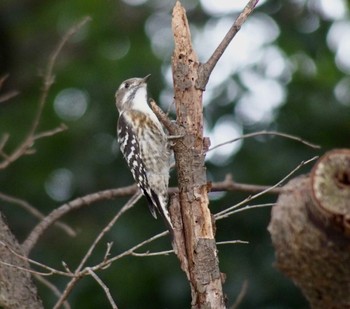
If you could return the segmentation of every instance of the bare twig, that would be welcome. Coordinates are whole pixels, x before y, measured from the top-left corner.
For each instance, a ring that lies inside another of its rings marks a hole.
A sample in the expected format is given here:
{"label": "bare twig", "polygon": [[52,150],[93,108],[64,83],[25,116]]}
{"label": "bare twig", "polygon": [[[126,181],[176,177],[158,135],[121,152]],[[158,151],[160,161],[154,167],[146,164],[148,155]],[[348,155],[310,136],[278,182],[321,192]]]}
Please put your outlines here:
{"label": "bare twig", "polygon": [[105,293],[113,309],[119,309],[114,301],[109,289],[97,275],[91,268],[88,268],[87,270],[91,276],[95,279],[97,283],[101,286]]}
{"label": "bare twig", "polygon": [[[142,196],[140,192],[137,192],[137,193],[133,195],[129,201],[122,207],[114,217],[108,224],[99,234],[81,261],[76,271],[80,271],[85,264],[87,260],[91,255],[96,246],[105,234],[113,227],[115,223],[120,217],[123,214],[137,203],[137,202],[141,197]],[[105,261],[106,259],[106,254],[104,259]]]}
{"label": "bare twig", "polygon": [[80,22],[70,28],[63,37],[58,44],[51,55],[50,54],[49,61],[47,67],[45,71],[43,82],[43,87],[40,99],[39,100],[39,106],[30,131],[29,135],[32,136],[34,135],[39,124],[41,117],[44,105],[45,105],[49,90],[51,86],[54,82],[54,78],[53,69],[56,63],[58,57],[64,46],[70,38],[80,30],[85,24],[92,19],[88,16],[83,18]]}
{"label": "bare twig", "polygon": [[[11,99],[13,97],[19,94],[20,93],[16,90],[12,90],[0,96],[0,103],[4,102]],[[9,74],[5,74],[4,76],[0,77],[0,89],[1,89],[3,84],[9,76]],[[0,148],[1,150],[1,146]]]}
{"label": "bare twig", "polygon": [[8,263],[0,260],[0,263],[4,265],[22,270],[41,276],[50,276],[54,274],[69,277],[73,277],[71,276],[75,275],[70,272],[65,272],[58,270],[46,265],[39,262],[31,259],[18,253],[10,246],[2,241],[0,241],[0,245],[4,247],[15,256],[29,263],[37,266],[46,270],[46,272],[42,272],[26,268]]}
{"label": "bare twig", "polygon": [[37,225],[31,232],[27,238],[22,245],[24,252],[28,255],[31,250],[45,230],[64,215],[69,212],[91,204],[98,201],[116,198],[114,197],[128,196],[135,193],[137,189],[136,185],[132,185],[130,186],[117,189],[106,190],[90,194],[83,197],[80,197],[74,200],[64,204],[54,210]]}
{"label": "bare twig", "polygon": [[233,241],[226,241],[216,242],[217,245],[235,244],[249,244],[249,241],[235,240],[231,240]]}
{"label": "bare twig", "polygon": [[152,252],[148,252],[140,253],[132,252],[131,255],[137,257],[148,257],[164,255],[168,255],[175,252],[173,251],[175,250],[164,250],[166,251]]}
{"label": "bare twig", "polygon": [[[0,192],[0,199],[9,203],[12,203],[17,205],[21,207],[31,214],[35,217],[41,220],[45,217],[43,213],[42,213],[26,201]],[[55,222],[57,223],[53,223],[58,227],[59,227],[70,236],[76,236],[76,232],[70,227],[66,224],[61,222]]]}
{"label": "bare twig", "polygon": [[[59,298],[62,294],[60,290],[54,285],[44,277],[36,274],[34,274],[34,277],[50,290],[54,293],[53,294]],[[66,300],[63,304],[64,308],[69,309],[71,309],[71,307],[70,305]]]}
{"label": "bare twig", "polygon": [[20,93],[20,92],[16,90],[11,90],[13,91],[10,91],[0,96],[0,103],[7,101],[16,96]]}
{"label": "bare twig", "polygon": [[250,0],[244,9],[237,18],[232,26],[212,55],[209,59],[205,64],[201,64],[198,71],[198,79],[195,86],[199,89],[205,90],[206,85],[209,79],[211,73],[220,58],[234,37],[238,32],[243,24],[247,19],[252,12],[259,1],[260,0]]}
{"label": "bare twig", "polygon": [[312,148],[316,149],[320,149],[322,147],[321,146],[314,144],[303,139],[297,136],[292,135],[284,133],[273,131],[269,131],[263,130],[265,131],[262,131],[246,134],[234,139],[232,139],[214,146],[210,148],[207,152],[211,151],[222,146],[235,142],[242,139],[264,135],[270,135],[283,137],[294,140],[298,141]]}
{"label": "bare twig", "polygon": [[[43,86],[40,98],[39,99],[39,105],[34,118],[30,129],[28,133],[24,139],[11,154],[5,156],[3,151],[2,156],[6,159],[0,163],[0,169],[3,169],[7,167],[23,155],[28,154],[33,152],[28,151],[33,145],[36,139],[39,139],[35,135],[40,122],[44,106],[46,102],[49,90],[54,81],[53,69],[56,62],[57,58],[67,41],[84,25],[90,20],[90,17],[85,17],[77,24],[68,30],[68,31],[61,40],[58,45],[50,56],[43,80]],[[55,129],[50,131],[41,133],[40,136],[49,136],[57,133]]]}
{"label": "bare twig", "polygon": [[218,220],[228,217],[232,210],[236,209],[241,206],[249,202],[250,201],[259,197],[273,189],[282,185],[282,183],[286,181],[288,179],[298,170],[305,165],[311,162],[316,160],[319,156],[316,156],[308,160],[304,161],[303,161],[295,168],[283,178],[274,185],[254,195],[248,196],[247,198],[233,206],[226,209],[216,214],[215,215],[215,219]]}
{"label": "bare twig", "polygon": [[[141,192],[137,192],[129,201],[129,202],[124,205],[114,217],[100,233],[97,237],[84,256],[75,271],[75,275],[68,283],[63,293],[53,308],[59,308],[66,299],[71,292],[74,287],[81,278],[82,276],[81,271],[89,257],[90,257],[93,251],[98,243],[107,232],[112,228],[115,223],[120,217],[124,213],[133,206],[134,206],[141,196]],[[91,268],[85,268],[85,272],[90,272],[90,270],[95,270],[109,266],[110,263],[106,263],[106,256],[100,264],[102,266]]]}
{"label": "bare twig", "polygon": [[[225,177],[224,181],[211,183],[210,186],[210,191],[212,192],[229,191],[237,191],[244,192],[257,193],[265,190],[271,188],[271,186],[255,185],[235,182],[232,178],[232,175],[229,174]],[[266,193],[275,194],[279,194],[285,191],[286,190],[282,187],[276,187],[266,192]],[[170,188],[171,191],[174,188]]]}
{"label": "bare twig", "polygon": [[145,245],[150,243],[169,234],[169,231],[165,231],[151,237],[140,243],[127,250],[122,253],[107,260],[100,264],[93,267],[93,271],[94,270],[105,267],[105,266],[110,264],[117,260],[129,255],[133,255],[131,254],[135,252],[134,251],[144,246]]}
{"label": "bare twig", "polygon": [[233,214],[244,211],[252,209],[259,208],[271,207],[275,205],[275,203],[265,203],[263,204],[247,205],[244,207],[236,209],[239,206],[235,205],[229,208],[233,209],[231,208],[235,209],[225,213],[225,216],[220,216],[216,217],[216,220],[219,220],[227,217]]}
{"label": "bare twig", "polygon": [[51,130],[36,134],[34,137],[34,140],[37,140],[45,137],[49,137],[61,132],[62,132],[68,129],[68,128],[65,124],[61,123],[60,126]]}
{"label": "bare twig", "polygon": [[108,242],[107,245],[107,249],[105,253],[103,261],[107,260],[110,255],[111,247],[112,249],[113,242]]}

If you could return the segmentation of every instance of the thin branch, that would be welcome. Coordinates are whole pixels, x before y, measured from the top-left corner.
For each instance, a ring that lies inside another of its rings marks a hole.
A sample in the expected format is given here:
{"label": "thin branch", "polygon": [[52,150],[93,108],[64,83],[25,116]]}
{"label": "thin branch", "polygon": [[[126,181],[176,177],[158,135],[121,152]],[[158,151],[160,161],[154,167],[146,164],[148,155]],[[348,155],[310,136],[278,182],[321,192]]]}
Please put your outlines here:
{"label": "thin branch", "polygon": [[105,253],[103,261],[107,260],[110,255],[111,247],[112,249],[113,242],[108,242],[107,244],[107,248]]}
{"label": "thin branch", "polygon": [[140,253],[132,252],[131,255],[137,257],[148,257],[164,255],[168,255],[175,252],[173,251],[175,250],[166,250],[164,251],[154,252],[150,252]]}
{"label": "thin branch", "polygon": [[274,185],[254,195],[249,196],[245,199],[239,203],[220,212],[215,214],[216,221],[217,220],[225,218],[226,218],[231,211],[247,203],[248,202],[261,196],[273,189],[280,186],[288,179],[298,170],[305,165],[319,158],[316,156],[308,160],[304,161],[303,161],[295,168],[283,178]]}
{"label": "thin branch", "polygon": [[[6,202],[18,205],[24,209],[35,217],[41,220],[45,218],[44,214],[31,205],[26,201],[0,192],[0,199]],[[56,222],[55,225],[60,228],[70,236],[74,237],[75,235],[76,237],[76,232],[68,225],[64,223],[60,222]]]}
{"label": "thin branch", "polygon": [[[63,293],[53,308],[59,308],[66,299],[71,292],[74,287],[81,278],[83,274],[81,271],[85,264],[88,259],[99,242],[106,233],[112,228],[115,223],[120,217],[124,213],[133,206],[134,206],[141,196],[141,192],[138,192],[124,205],[114,217],[100,233],[97,237],[84,256],[75,271],[75,275],[68,283]],[[84,272],[90,272],[90,270],[96,270],[103,267],[96,267],[92,268],[88,267],[84,269]],[[99,265],[103,265],[104,268],[111,263],[106,263],[106,255],[104,259]]]}
{"label": "thin branch", "polygon": [[[59,298],[62,294],[62,292],[54,285],[44,277],[36,274],[34,274],[34,277],[45,286],[50,290],[54,293],[53,294]],[[63,304],[64,308],[69,309],[71,309],[71,307],[67,300]]]}
{"label": "thin branch", "polygon": [[135,252],[134,251],[144,246],[145,245],[150,243],[169,234],[169,231],[165,231],[151,237],[140,243],[127,250],[122,253],[107,260],[97,265],[92,268],[94,271],[100,268],[102,268],[112,263],[117,260],[129,255],[131,255]]}
{"label": "thin branch", "polygon": [[[228,174],[227,174],[224,180],[225,181],[211,183],[209,186],[210,190],[210,192],[233,191],[248,192],[253,193],[257,193],[265,190],[271,188],[271,186],[256,185],[240,183],[235,182],[232,178],[232,175]],[[273,194],[279,194],[285,191],[286,190],[282,187],[276,187],[266,192],[266,193]],[[171,191],[174,188],[170,188]]]}
{"label": "thin branch", "polygon": [[227,212],[222,216],[218,216],[214,218],[217,220],[219,220],[228,217],[233,214],[240,212],[257,208],[260,208],[271,207],[275,205],[275,203],[265,203],[263,204],[247,205],[244,207],[237,209],[238,206],[236,205],[233,206],[228,209],[232,209],[233,208],[234,210]]}
{"label": "thin branch", "polygon": [[2,103],[9,100],[14,97],[18,95],[20,92],[16,90],[11,90],[13,91],[10,91],[0,96],[0,103]]}
{"label": "thin branch", "polygon": [[[142,196],[140,192],[137,192],[137,193],[133,195],[129,201],[122,207],[114,217],[107,225],[99,234],[96,238],[92,245],[91,245],[89,249],[80,263],[76,270],[76,272],[81,270],[85,264],[87,260],[91,255],[93,251],[99,242],[106,233],[110,231],[110,230],[114,225],[117,220],[128,210],[134,206],[141,197]],[[104,259],[105,261],[106,259],[106,254]]]}
{"label": "thin branch", "polygon": [[230,241],[226,241],[216,242],[217,245],[235,244],[249,244],[249,241],[236,240],[232,240]]}
{"label": "thin branch", "polygon": [[[20,93],[16,90],[12,90],[0,96],[0,103],[2,103],[6,101],[19,94]],[[9,76],[9,74],[5,74],[4,76],[0,77],[0,89],[1,89],[3,84]],[[1,146],[0,148],[1,150]]]}
{"label": "thin branch", "polygon": [[34,274],[41,276],[50,276],[54,274],[69,277],[73,277],[71,276],[75,275],[69,272],[65,272],[58,270],[46,265],[31,259],[18,253],[10,246],[2,241],[0,241],[0,245],[6,248],[7,250],[20,259],[29,263],[37,266],[46,270],[48,272],[42,272],[15,265],[0,260],[0,263],[7,266],[15,268]]}
{"label": "thin branch", "polygon": [[[84,17],[81,22],[70,28],[58,44],[58,45],[50,56],[44,76],[43,81],[43,86],[40,98],[39,99],[39,105],[28,133],[24,139],[10,155],[4,156],[4,152],[2,155],[6,159],[0,163],[0,169],[4,169],[7,167],[23,155],[28,154],[28,150],[32,147],[36,139],[35,134],[40,122],[43,109],[47,99],[48,93],[54,81],[53,69],[56,62],[57,58],[67,41],[84,25],[90,20],[90,17]],[[41,133],[42,135],[46,135],[51,133]]]}
{"label": "thin branch", "polygon": [[88,268],[87,270],[91,276],[95,279],[97,283],[101,286],[105,293],[113,309],[118,309],[118,307],[114,301],[111,294],[109,289],[97,275],[91,268]]}
{"label": "thin branch", "polygon": [[87,205],[89,205],[95,202],[108,199],[112,199],[116,197],[128,196],[134,194],[137,190],[136,184],[129,186],[117,189],[106,190],[94,193],[81,197],[80,197],[62,205],[54,210],[41,221],[31,232],[27,238],[22,245],[23,251],[28,255],[33,247],[46,230],[50,226],[64,215],[73,210],[75,210]]}
{"label": "thin branch", "polygon": [[[45,276],[50,276],[54,274],[53,272],[41,272],[30,269],[16,265],[2,261],[0,259],[0,264],[13,268],[24,271],[30,273],[34,275]],[[63,274],[61,273],[60,273],[61,275]]]}
{"label": "thin branch", "polygon": [[198,73],[198,79],[196,83],[196,88],[204,90],[209,79],[210,75],[218,61],[232,40],[238,32],[243,24],[247,19],[248,17],[253,11],[259,0],[250,0],[243,10],[237,18],[232,26],[207,62],[204,64],[200,65]]}
{"label": "thin branch", "polygon": [[[5,243],[0,241],[0,245],[4,246],[14,255],[32,264],[47,270],[47,272],[41,272],[30,269],[28,269],[0,261],[1,264],[20,269],[38,276],[49,276],[55,274],[71,278],[71,281],[67,285],[63,293],[54,293],[59,296],[59,298],[54,308],[58,308],[64,304],[67,297],[73,288],[80,279],[88,274],[91,275],[93,271],[104,269],[117,260],[128,255],[140,256],[144,254],[134,254],[134,251],[168,234],[169,232],[167,231],[157,234],[127,250],[115,257],[108,259],[111,249],[112,243],[107,243],[107,249],[102,262],[95,266],[82,269],[83,265],[84,265],[99,241],[110,229],[118,218],[135,204],[142,194],[138,192],[117,214],[105,228],[100,233],[80,263],[75,272],[70,271],[67,265],[63,261],[62,263],[66,271],[65,272],[58,270],[19,254]],[[148,256],[151,256],[163,254],[168,254],[172,252],[172,250],[165,252],[159,252],[148,254]],[[45,280],[42,277],[41,280]]]}
{"label": "thin branch", "polygon": [[55,77],[53,74],[53,69],[56,63],[58,57],[67,41],[82,28],[85,24],[91,20],[90,16],[86,16],[79,22],[75,25],[70,28],[63,37],[58,44],[51,55],[50,55],[48,64],[44,76],[43,83],[43,87],[36,116],[35,117],[29,135],[32,136],[34,135],[39,124],[41,117],[44,105],[45,105],[49,90],[50,90],[51,86],[54,82]]}
{"label": "thin branch", "polygon": [[68,127],[63,123],[61,123],[60,126],[51,130],[47,131],[37,134],[34,136],[34,140],[40,139],[45,137],[49,137],[61,132],[62,132],[68,129]]}
{"label": "thin branch", "polygon": [[168,116],[164,112],[156,103],[153,99],[150,99],[150,105],[153,111],[161,122],[171,135],[178,135],[179,133],[179,127],[176,123],[176,122],[170,120]]}
{"label": "thin branch", "polygon": [[316,149],[320,149],[322,147],[321,146],[314,144],[303,139],[297,136],[292,135],[284,133],[273,131],[268,131],[264,130],[262,131],[246,134],[245,134],[237,138],[233,139],[227,141],[214,146],[210,148],[207,152],[211,151],[222,146],[235,142],[239,140],[262,135],[270,135],[284,137],[290,139],[295,140],[312,148]]}

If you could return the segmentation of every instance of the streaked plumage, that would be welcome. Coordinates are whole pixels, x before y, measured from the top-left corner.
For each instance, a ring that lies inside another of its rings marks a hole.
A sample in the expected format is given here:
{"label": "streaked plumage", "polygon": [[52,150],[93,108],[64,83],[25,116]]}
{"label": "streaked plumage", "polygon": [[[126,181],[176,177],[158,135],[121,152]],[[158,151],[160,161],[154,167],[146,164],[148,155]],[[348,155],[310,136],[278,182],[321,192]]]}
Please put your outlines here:
{"label": "streaked plumage", "polygon": [[135,180],[147,199],[150,211],[155,218],[157,217],[156,210],[165,220],[170,230],[173,229],[167,207],[168,201],[168,187],[170,163],[170,152],[167,137],[161,124],[156,116],[148,105],[147,90],[147,86],[146,82],[149,76],[144,78],[134,78],[126,80],[121,84],[116,93],[116,103],[119,113],[117,132],[121,151],[130,169]]}

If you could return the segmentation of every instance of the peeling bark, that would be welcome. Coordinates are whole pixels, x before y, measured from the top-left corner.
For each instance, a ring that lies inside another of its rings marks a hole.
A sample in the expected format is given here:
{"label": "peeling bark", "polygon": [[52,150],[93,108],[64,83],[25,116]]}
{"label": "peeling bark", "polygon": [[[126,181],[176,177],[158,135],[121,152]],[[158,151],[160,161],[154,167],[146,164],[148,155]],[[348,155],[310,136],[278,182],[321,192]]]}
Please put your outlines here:
{"label": "peeling bark", "polygon": [[184,9],[178,1],[174,7],[172,24],[175,46],[172,62],[177,122],[179,133],[184,136],[177,141],[174,147],[179,186],[179,193],[178,197],[180,208],[182,227],[175,232],[174,244],[183,244],[182,248],[176,250],[183,268],[187,275],[191,285],[192,303],[192,308],[225,308],[216,244],[214,237],[212,219],[208,206],[207,181],[206,176],[204,143],[208,147],[208,140],[203,138],[203,123],[202,90],[195,87],[198,77],[199,62],[197,56],[192,47],[190,31]]}

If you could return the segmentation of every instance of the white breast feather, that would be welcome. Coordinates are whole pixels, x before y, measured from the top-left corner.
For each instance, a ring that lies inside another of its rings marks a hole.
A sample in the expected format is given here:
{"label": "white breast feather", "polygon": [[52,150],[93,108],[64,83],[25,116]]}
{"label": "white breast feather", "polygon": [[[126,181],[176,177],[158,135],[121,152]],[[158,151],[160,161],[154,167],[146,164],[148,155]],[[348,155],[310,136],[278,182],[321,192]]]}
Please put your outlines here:
{"label": "white breast feather", "polygon": [[146,86],[142,86],[144,87],[140,87],[136,92],[135,95],[133,102],[133,109],[136,110],[140,111],[150,116],[153,121],[159,126],[161,127],[160,123],[158,119],[149,106],[147,102],[147,95]]}

